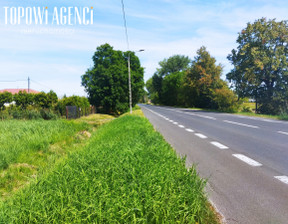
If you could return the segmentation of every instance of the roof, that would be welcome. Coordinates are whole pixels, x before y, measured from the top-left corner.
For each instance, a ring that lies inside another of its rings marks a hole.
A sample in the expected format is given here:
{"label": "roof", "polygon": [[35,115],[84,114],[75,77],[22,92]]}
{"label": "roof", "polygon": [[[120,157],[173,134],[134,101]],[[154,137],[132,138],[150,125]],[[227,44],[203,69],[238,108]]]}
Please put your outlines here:
{"label": "roof", "polygon": [[[24,91],[28,93],[28,89],[2,89],[1,91],[0,89],[0,93],[7,92],[11,92],[9,93],[15,94],[19,92],[19,91],[23,91],[24,93]],[[41,92],[31,89],[30,88],[29,93],[35,93],[33,94],[38,93],[39,93]]]}

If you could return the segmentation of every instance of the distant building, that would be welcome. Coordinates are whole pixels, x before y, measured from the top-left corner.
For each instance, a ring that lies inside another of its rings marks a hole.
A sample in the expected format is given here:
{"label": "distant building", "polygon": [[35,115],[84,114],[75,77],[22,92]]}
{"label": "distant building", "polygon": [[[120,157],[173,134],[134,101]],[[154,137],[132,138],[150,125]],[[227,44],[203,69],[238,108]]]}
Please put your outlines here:
{"label": "distant building", "polygon": [[[13,94],[13,95],[18,93],[20,91],[24,92],[24,91],[28,93],[28,89],[2,89],[1,91],[0,89],[0,93],[7,92],[9,92]],[[29,89],[29,93],[33,93],[36,94],[41,92],[31,89]]]}

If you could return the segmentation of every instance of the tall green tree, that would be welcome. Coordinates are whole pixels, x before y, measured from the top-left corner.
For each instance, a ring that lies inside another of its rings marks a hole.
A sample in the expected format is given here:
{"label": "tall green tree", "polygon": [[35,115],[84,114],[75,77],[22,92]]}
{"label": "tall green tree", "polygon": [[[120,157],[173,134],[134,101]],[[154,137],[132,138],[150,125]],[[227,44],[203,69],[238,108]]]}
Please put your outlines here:
{"label": "tall green tree", "polygon": [[98,47],[92,58],[94,63],[94,66],[88,70],[82,77],[82,84],[87,92],[90,103],[106,113],[116,113],[114,114],[122,113],[128,110],[129,106],[128,83],[128,69],[127,65],[129,55],[130,57],[131,78],[132,94],[132,101],[134,106],[139,101],[144,91],[144,83],[143,78],[144,74],[144,70],[141,66],[138,58],[134,52],[124,52],[115,50],[109,44],[105,44]]}
{"label": "tall green tree", "polygon": [[256,99],[257,103],[259,103],[259,111],[262,113],[276,114],[287,107],[288,103],[288,22],[284,21],[276,22],[275,19],[271,20],[267,20],[266,18],[261,18],[252,24],[248,23],[246,28],[239,33],[237,41],[238,45],[237,49],[233,49],[231,54],[228,55],[228,60],[235,66],[228,75],[227,73],[227,78],[233,85],[239,97],[250,97]]}
{"label": "tall green tree", "polygon": [[179,106],[184,105],[183,95],[182,93],[183,81],[185,74],[185,73],[183,70],[182,72],[178,71],[170,74],[164,77],[162,87],[163,104],[165,105],[172,106]]}
{"label": "tall green tree", "polygon": [[220,79],[221,74],[223,69],[221,64],[217,65],[215,58],[211,56],[209,52],[207,51],[206,47],[202,46],[197,52],[197,55],[192,63],[191,67],[188,71],[185,78],[185,83],[186,101],[189,106],[193,106],[203,108],[211,108],[216,109],[217,106],[213,100],[215,88],[216,89],[222,88],[225,83],[224,81]]}
{"label": "tall green tree", "polygon": [[179,72],[187,70],[191,62],[191,60],[188,56],[180,55],[176,55],[169,57],[169,58],[159,62],[160,68],[158,69],[157,70],[158,75],[164,77],[162,76],[166,76],[176,72]]}
{"label": "tall green tree", "polygon": [[[175,86],[179,85],[179,80],[183,77],[180,77],[180,73],[183,74],[188,68],[191,63],[191,59],[189,57],[182,55],[175,55],[170,57],[159,62],[160,68],[159,67],[152,77],[152,81],[149,80],[148,87],[147,89],[151,98],[152,102],[158,104],[171,105],[175,103],[175,105],[180,105],[180,101],[176,103],[179,97],[175,95],[177,95],[179,91],[177,89],[177,93],[173,92],[175,89],[172,83],[169,82],[173,80],[176,81]],[[168,78],[171,74],[174,77]],[[177,77],[177,81],[175,80]]]}

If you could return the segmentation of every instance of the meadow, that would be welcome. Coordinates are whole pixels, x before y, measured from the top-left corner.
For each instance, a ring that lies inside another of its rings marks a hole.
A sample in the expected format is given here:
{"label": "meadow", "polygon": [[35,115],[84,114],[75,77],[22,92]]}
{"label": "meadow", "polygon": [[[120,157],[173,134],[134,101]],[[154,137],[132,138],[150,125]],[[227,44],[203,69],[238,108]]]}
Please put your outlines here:
{"label": "meadow", "polygon": [[0,223],[212,223],[218,223],[210,205],[204,192],[205,181],[198,176],[195,167],[188,169],[185,165],[185,159],[181,159],[159,133],[155,131],[147,119],[139,116],[126,115],[116,119],[96,129],[86,145],[80,150],[71,151],[68,156],[38,178],[31,180],[30,184],[0,203]]}

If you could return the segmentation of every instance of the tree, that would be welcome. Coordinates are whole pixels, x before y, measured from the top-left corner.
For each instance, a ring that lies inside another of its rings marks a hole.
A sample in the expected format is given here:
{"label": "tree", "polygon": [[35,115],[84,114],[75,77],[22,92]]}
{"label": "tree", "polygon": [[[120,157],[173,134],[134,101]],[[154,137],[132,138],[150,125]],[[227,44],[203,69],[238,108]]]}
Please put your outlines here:
{"label": "tree", "polygon": [[146,84],[146,88],[148,92],[148,97],[151,101],[152,103],[157,104],[159,102],[159,98],[158,94],[154,88],[153,82],[153,78],[151,76],[151,78],[147,80],[145,86]]}
{"label": "tree", "polygon": [[188,56],[180,55],[176,55],[169,57],[169,58],[159,62],[159,64],[161,68],[157,69],[157,73],[162,77],[177,72],[179,72],[187,70],[191,62],[190,58]]}
{"label": "tree", "polygon": [[276,22],[275,19],[266,21],[268,20],[265,18],[261,18],[252,24],[248,23],[246,28],[239,33],[237,41],[238,45],[237,50],[233,49],[231,54],[228,55],[228,59],[234,66],[230,73],[227,74],[227,79],[232,83],[235,90],[239,97],[249,97],[254,98],[259,105],[259,112],[264,113],[275,114],[280,113],[282,109],[287,109],[288,101],[288,44],[288,25],[287,21]]}
{"label": "tree", "polygon": [[0,110],[4,108],[4,104],[6,103],[10,103],[14,100],[13,99],[12,93],[8,92],[3,92],[5,93],[0,93]]}
{"label": "tree", "polygon": [[138,58],[134,52],[128,52],[116,51],[109,44],[105,44],[98,47],[93,57],[94,66],[88,70],[82,77],[82,84],[87,92],[90,103],[100,110],[106,113],[113,113],[115,114],[122,113],[128,110],[129,106],[128,83],[128,67],[127,69],[128,56],[130,56],[131,79],[132,93],[132,101],[134,106],[142,96],[144,84],[143,78],[144,74],[144,70],[141,66]]}
{"label": "tree", "polygon": [[185,72],[176,72],[169,74],[170,75],[164,77],[163,81],[162,90],[163,98],[163,102],[165,105],[172,106],[179,106],[184,104],[182,93],[183,80],[185,75]]}
{"label": "tree", "polygon": [[[159,62],[160,68],[157,69],[156,73],[152,76],[152,80],[150,82],[150,79],[148,85],[147,89],[153,103],[160,104],[171,105],[173,100],[174,101],[178,106],[181,102],[176,102],[178,99],[178,95],[172,92],[174,87],[171,86],[170,80],[174,79],[174,82],[176,77],[180,78],[179,74],[187,70],[191,62],[191,61],[188,56],[180,55],[175,55],[170,57],[169,58]],[[174,99],[170,101],[169,99],[170,95],[170,94],[173,94],[172,98]],[[166,80],[165,83],[165,87],[163,86],[164,82],[164,78]],[[168,78],[168,76],[172,75],[174,77]],[[176,83],[179,83],[179,80],[177,80]],[[165,91],[164,95],[163,96],[163,91]],[[176,75],[174,74],[177,73]]]}
{"label": "tree", "polygon": [[213,101],[214,93],[215,89],[219,89],[226,85],[224,81],[220,79],[221,74],[223,69],[221,64],[216,65],[216,61],[209,53],[206,49],[207,48],[203,46],[197,51],[197,55],[192,63],[190,70],[188,70],[185,79],[185,89],[186,103],[190,106],[205,108],[210,108],[217,109],[217,104]]}

